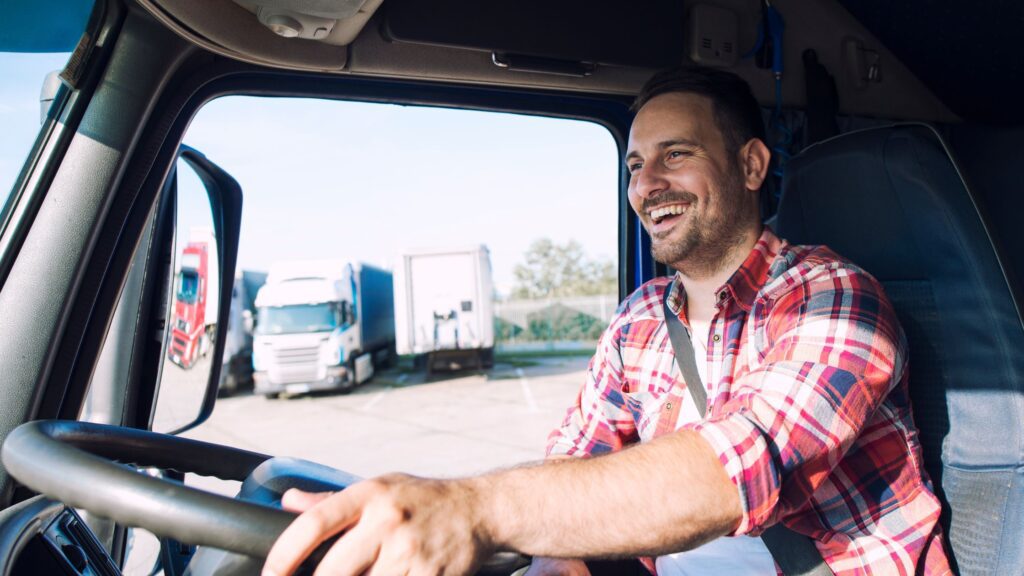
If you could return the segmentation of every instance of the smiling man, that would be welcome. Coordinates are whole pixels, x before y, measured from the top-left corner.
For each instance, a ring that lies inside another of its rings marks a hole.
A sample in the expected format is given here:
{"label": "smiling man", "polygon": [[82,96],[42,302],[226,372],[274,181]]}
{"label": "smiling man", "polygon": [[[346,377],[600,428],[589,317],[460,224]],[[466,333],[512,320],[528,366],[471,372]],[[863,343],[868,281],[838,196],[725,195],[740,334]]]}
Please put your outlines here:
{"label": "smiling man", "polygon": [[[774,574],[778,570],[769,547],[757,536],[773,525],[783,525],[835,574],[948,574],[938,519],[941,506],[924,478],[908,400],[906,341],[880,285],[869,275],[824,247],[791,246],[760,224],[758,197],[770,160],[759,109],[746,83],[729,72],[681,67],[658,74],[642,89],[628,143],[629,201],[651,237],[653,257],[674,269],[674,276],[651,280],[625,300],[602,338],[577,401],[550,439],[547,462],[465,479],[441,481],[394,475],[371,480],[335,494],[287,493],[283,504],[304,512],[279,539],[266,563],[268,573],[287,574],[324,539],[343,532],[320,564],[325,574],[463,574],[495,550],[515,550],[537,557],[529,574],[588,574],[587,564],[570,558],[643,558],[648,568],[662,574]],[[666,309],[679,320],[694,350],[696,374],[684,377],[669,336]],[[690,389],[707,396],[699,405]]]}

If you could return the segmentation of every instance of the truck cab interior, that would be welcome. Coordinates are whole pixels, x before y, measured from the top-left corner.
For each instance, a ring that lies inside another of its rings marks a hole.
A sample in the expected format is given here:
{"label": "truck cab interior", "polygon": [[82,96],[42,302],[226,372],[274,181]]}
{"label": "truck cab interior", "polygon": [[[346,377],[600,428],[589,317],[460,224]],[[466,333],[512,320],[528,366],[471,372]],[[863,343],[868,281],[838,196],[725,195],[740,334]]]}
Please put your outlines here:
{"label": "truck cab interior", "polygon": [[[507,112],[593,121],[607,128],[623,151],[631,120],[630,101],[653,71],[681,63],[724,67],[747,79],[763,107],[776,164],[764,197],[764,216],[781,236],[795,243],[827,244],[880,278],[896,308],[910,344],[912,401],[929,474],[941,499],[947,548],[960,575],[1024,573],[1024,485],[1024,244],[1016,231],[1024,208],[1024,179],[1020,175],[1024,110],[1018,103],[1024,79],[1018,39],[1024,36],[1024,9],[1010,0],[976,3],[863,0],[656,0],[628,4],[599,1],[345,0],[96,0],[86,20],[68,25],[50,3],[14,2],[15,16],[0,24],[0,50],[74,50],[38,139],[0,215],[0,442],[0,574],[122,573],[128,526],[142,526],[164,539],[164,573],[252,574],[292,515],[273,506],[286,487],[339,488],[354,480],[343,471],[152,432],[171,291],[176,168],[179,157],[196,171],[209,193],[222,278],[234,278],[243,190],[234,179],[199,152],[182,146],[184,133],[202,105],[224,95],[284,96]],[[649,241],[625,199],[626,174],[620,164],[618,216],[619,297],[666,270],[650,258]],[[204,493],[173,481],[186,471],[243,481],[236,499]],[[106,422],[80,422],[90,384],[101,380],[110,388]],[[217,399],[218,363],[196,392],[202,406],[182,430],[209,416]],[[481,573],[509,574],[525,560],[512,553],[495,558]],[[210,342],[214,358],[225,350],[223,333]],[[230,300],[231,282],[220,282],[221,302]],[[227,326],[228,305],[219,307],[219,320]],[[137,470],[164,469],[158,477]]]}

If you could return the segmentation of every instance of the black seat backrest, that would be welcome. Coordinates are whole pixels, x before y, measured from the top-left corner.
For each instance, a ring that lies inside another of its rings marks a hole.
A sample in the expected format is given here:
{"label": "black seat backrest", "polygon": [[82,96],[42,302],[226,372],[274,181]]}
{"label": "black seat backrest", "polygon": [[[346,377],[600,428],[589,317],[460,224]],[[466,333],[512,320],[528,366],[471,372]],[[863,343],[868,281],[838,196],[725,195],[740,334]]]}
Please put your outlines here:
{"label": "black seat backrest", "polygon": [[[899,125],[844,134],[810,147],[787,164],[776,227],[781,236],[797,244],[825,244],[859,264],[880,280],[893,303],[910,343],[910,393],[928,472],[944,505],[943,522],[958,570],[964,575],[1024,574],[1024,324],[1014,297],[1014,287],[1004,272],[982,216],[939,135],[927,125]],[[1024,190],[1005,190],[1000,192],[1022,194]]]}

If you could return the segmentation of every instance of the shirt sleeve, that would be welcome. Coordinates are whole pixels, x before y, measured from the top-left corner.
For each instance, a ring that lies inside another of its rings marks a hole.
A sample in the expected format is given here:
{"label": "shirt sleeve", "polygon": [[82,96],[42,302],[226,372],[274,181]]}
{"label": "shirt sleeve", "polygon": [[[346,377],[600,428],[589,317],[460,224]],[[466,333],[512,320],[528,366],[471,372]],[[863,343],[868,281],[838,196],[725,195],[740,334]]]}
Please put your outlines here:
{"label": "shirt sleeve", "polygon": [[611,324],[602,336],[594,356],[590,361],[586,379],[573,405],[569,408],[561,426],[551,433],[548,440],[547,455],[592,456],[620,450],[624,445],[638,441],[638,435],[632,415],[626,406],[622,393],[623,367],[619,344],[621,330],[628,316],[628,301],[621,306]]}
{"label": "shirt sleeve", "polygon": [[876,281],[862,271],[832,266],[819,271],[767,304],[759,314],[766,314],[767,322],[756,330],[760,360],[758,368],[738,379],[732,386],[732,395],[705,420],[690,426],[709,442],[738,490],[745,514],[734,535],[757,533],[804,505],[846,453],[888,393],[902,377],[906,359],[906,343],[891,306]]}

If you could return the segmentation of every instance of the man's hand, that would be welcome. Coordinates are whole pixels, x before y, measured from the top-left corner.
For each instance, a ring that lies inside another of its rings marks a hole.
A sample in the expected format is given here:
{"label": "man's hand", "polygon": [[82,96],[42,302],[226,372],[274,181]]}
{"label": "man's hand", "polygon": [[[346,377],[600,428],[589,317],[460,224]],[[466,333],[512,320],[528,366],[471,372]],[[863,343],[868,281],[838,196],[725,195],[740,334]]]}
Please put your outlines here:
{"label": "man's hand", "polygon": [[535,557],[531,563],[529,569],[524,576],[590,576],[590,572],[585,563],[581,560]]}
{"label": "man's hand", "polygon": [[281,535],[268,555],[263,575],[290,575],[318,545],[336,534],[344,533],[326,554],[315,574],[362,575],[378,576],[396,574],[469,574],[480,561],[491,553],[492,545],[482,530],[476,511],[477,496],[470,484],[465,482],[430,480],[395,474],[358,483],[341,492],[317,494],[288,490],[282,500],[283,507],[302,513]]}

